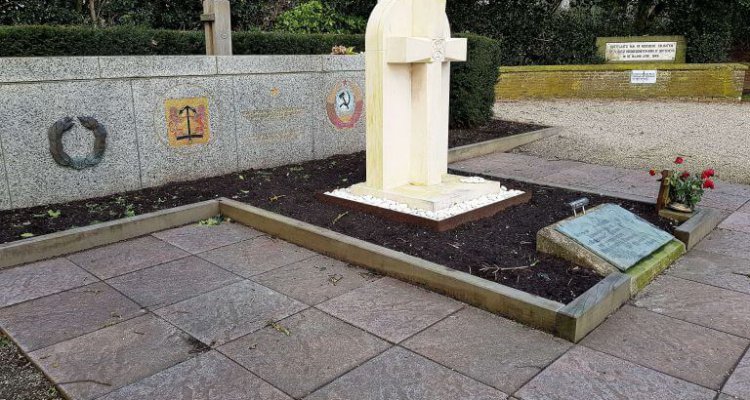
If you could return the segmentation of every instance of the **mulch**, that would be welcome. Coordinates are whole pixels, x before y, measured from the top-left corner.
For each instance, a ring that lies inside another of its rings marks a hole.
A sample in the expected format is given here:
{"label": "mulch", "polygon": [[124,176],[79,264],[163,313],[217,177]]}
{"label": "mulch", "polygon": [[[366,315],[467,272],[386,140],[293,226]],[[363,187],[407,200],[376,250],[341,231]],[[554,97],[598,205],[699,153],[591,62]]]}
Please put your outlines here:
{"label": "mulch", "polygon": [[0,333],[0,399],[7,400],[63,400],[55,388],[46,378],[21,352],[1,331]]}
{"label": "mulch", "polygon": [[652,205],[507,180],[500,180],[507,187],[531,192],[534,196],[529,203],[510,208],[494,216],[441,233],[409,225],[387,221],[372,215],[353,211],[317,200],[314,194],[364,181],[365,175],[364,152],[270,169],[254,170],[141,190],[127,193],[51,206],[0,212],[0,224],[11,229],[3,229],[1,241],[19,240],[21,232],[40,235],[62,230],[183,205],[220,197],[230,198],[431,261],[537,295],[564,303],[571,301],[601,280],[601,276],[561,260],[538,254],[536,249],[536,231],[571,215],[567,202],[582,197],[591,198],[591,207],[607,202],[616,203],[667,229],[668,223],[657,216]]}

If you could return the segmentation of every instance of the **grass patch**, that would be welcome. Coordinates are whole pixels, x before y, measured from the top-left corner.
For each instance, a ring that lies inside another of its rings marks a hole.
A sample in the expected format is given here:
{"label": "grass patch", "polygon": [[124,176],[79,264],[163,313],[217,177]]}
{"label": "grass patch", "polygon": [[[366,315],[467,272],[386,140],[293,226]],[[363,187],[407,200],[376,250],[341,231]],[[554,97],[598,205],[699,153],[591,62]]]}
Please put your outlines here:
{"label": "grass patch", "polygon": [[750,93],[746,93],[748,94],[743,94],[742,99],[743,102],[750,102]]}

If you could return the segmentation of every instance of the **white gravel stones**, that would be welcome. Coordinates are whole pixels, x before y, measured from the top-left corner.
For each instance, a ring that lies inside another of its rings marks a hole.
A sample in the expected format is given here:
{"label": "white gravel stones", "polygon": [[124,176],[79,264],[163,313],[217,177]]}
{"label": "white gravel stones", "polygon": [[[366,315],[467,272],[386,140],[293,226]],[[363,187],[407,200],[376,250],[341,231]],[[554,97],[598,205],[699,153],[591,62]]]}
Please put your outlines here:
{"label": "white gravel stones", "polygon": [[[371,196],[359,196],[352,193],[347,189],[338,189],[325,193],[327,195],[391,210],[424,218],[439,221],[458,215],[492,204],[515,197],[524,193],[523,191],[515,190],[508,190],[504,185],[499,193],[487,195],[467,201],[454,204],[448,208],[435,212],[412,208],[405,204],[386,199],[378,198]],[[483,180],[485,179],[476,177]]]}
{"label": "white gravel stones", "polygon": [[679,155],[687,157],[687,167],[696,171],[710,166],[719,172],[720,179],[750,184],[750,103],[735,104],[694,102],[580,100],[561,100],[556,101],[532,101],[500,102],[495,105],[496,115],[501,119],[564,127],[564,132],[557,136],[536,142],[522,147],[518,151],[543,157],[574,160],[595,164],[645,170],[652,168],[657,170],[673,167],[672,161]]}

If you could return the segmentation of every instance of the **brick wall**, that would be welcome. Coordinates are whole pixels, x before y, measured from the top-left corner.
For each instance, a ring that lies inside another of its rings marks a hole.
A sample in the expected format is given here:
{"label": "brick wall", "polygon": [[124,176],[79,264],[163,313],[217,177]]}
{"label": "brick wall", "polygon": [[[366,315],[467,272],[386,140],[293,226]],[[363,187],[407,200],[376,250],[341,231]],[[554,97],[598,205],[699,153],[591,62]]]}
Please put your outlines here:
{"label": "brick wall", "polygon": [[[588,98],[643,99],[647,98],[740,101],[743,89],[750,88],[750,74],[747,66],[740,64],[600,64],[592,65],[501,67],[499,82],[496,86],[496,100],[571,98]],[[631,70],[657,70],[657,82],[653,84],[631,84]]]}

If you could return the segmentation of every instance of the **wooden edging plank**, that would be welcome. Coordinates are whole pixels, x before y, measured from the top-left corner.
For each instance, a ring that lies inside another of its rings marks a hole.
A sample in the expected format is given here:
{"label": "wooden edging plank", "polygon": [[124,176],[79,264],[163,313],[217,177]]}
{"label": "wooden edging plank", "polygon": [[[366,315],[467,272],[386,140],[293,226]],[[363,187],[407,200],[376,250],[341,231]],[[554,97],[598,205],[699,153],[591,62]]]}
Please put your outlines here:
{"label": "wooden edging plank", "polygon": [[586,292],[560,310],[558,316],[558,326],[557,335],[567,340],[577,343],[598,326],[610,315],[617,310],[631,298],[631,277],[618,272],[608,276]]}
{"label": "wooden edging plank", "polygon": [[674,234],[676,238],[683,242],[689,251],[718,226],[722,220],[722,213],[718,210],[706,208],[701,208],[688,220],[676,228]]}
{"label": "wooden edging plank", "polygon": [[560,127],[551,127],[543,129],[491,140],[467,145],[449,149],[448,158],[448,162],[452,163],[468,159],[482,156],[496,152],[505,152],[530,143],[559,134],[563,129]]}
{"label": "wooden edging plank", "polygon": [[163,230],[168,229],[211,217],[219,214],[219,203],[216,199],[141,215],[137,216],[59,232],[0,245],[0,269],[2,269],[72,253],[125,240]]}
{"label": "wooden edging plank", "polygon": [[421,285],[459,300],[498,314],[511,318],[531,326],[551,332],[555,332],[557,313],[564,305],[559,303],[418,258],[320,227],[283,216],[242,203],[227,199],[221,199],[220,212],[227,217],[273,236],[346,262],[362,266],[386,275]]}

